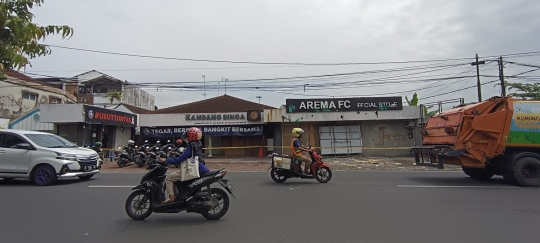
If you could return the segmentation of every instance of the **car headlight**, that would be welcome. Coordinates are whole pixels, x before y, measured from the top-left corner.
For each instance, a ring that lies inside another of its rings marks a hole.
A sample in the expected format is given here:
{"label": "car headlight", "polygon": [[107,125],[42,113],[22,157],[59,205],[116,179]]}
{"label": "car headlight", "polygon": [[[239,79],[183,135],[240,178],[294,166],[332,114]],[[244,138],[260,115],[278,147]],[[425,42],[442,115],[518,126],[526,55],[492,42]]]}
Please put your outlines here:
{"label": "car headlight", "polygon": [[68,154],[56,152],[57,156],[56,159],[66,160],[77,161],[78,161],[78,159],[76,155],[72,154]]}

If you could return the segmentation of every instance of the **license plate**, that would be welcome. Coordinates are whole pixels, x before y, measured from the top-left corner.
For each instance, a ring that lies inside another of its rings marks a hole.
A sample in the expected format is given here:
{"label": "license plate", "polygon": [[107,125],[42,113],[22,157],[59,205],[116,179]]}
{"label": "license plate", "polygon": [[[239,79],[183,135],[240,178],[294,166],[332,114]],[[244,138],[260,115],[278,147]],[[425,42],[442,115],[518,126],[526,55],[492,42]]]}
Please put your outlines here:
{"label": "license plate", "polygon": [[87,171],[93,170],[95,168],[92,166],[86,166],[85,169]]}

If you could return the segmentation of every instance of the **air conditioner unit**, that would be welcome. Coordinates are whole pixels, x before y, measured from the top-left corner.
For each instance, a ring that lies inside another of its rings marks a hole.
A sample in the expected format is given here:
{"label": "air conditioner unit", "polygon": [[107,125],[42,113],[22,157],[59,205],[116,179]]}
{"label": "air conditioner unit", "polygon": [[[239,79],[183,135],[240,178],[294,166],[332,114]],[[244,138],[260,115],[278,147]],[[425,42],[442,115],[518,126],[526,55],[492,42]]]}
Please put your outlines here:
{"label": "air conditioner unit", "polygon": [[405,120],[404,122],[404,126],[407,127],[416,127],[416,120]]}

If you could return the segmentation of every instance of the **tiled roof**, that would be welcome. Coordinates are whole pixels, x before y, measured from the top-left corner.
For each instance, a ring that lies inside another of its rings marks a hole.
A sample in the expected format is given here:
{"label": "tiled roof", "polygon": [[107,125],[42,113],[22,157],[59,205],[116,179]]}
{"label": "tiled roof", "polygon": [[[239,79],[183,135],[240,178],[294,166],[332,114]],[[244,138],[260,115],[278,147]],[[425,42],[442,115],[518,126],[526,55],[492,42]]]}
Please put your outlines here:
{"label": "tiled roof", "polygon": [[76,101],[77,100],[75,96],[69,93],[64,90],[57,88],[45,82],[38,80],[13,70],[3,71],[8,77],[7,82],[11,82],[16,84],[34,88],[51,92],[58,94],[63,95],[67,98],[72,101]]}
{"label": "tiled roof", "polygon": [[164,114],[187,113],[208,113],[231,112],[242,112],[250,110],[261,109],[276,109],[273,107],[245,100],[227,95],[223,95],[216,97],[199,101],[176,106],[165,108],[151,112],[147,112],[147,114]]}
{"label": "tiled roof", "polygon": [[123,103],[118,106],[122,105],[132,112],[136,114],[144,114],[152,111],[142,108],[127,104]]}
{"label": "tiled roof", "polygon": [[7,71],[3,71],[7,76],[21,80],[38,84],[47,86],[51,86],[48,83],[41,81],[25,75],[19,72],[13,70],[9,70]]}

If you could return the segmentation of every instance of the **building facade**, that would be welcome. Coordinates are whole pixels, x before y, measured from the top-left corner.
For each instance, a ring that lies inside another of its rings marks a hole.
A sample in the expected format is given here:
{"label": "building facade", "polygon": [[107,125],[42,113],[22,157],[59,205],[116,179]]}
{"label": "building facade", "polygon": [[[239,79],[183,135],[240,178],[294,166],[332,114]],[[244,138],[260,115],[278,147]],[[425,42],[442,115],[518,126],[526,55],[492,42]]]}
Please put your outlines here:
{"label": "building facade", "polygon": [[[127,81],[123,81],[100,72],[93,70],[73,77],[73,80],[78,80],[78,87],[77,96],[79,103],[82,103],[109,108],[113,108],[123,103],[148,110],[155,110],[155,97],[146,91]],[[111,103],[110,99],[106,97],[107,93],[112,91],[120,91],[123,93],[123,97],[119,101],[115,100]]]}
{"label": "building facade", "polygon": [[291,132],[294,127],[304,128],[305,133],[301,140],[304,145],[309,143],[318,148],[323,155],[334,155],[361,154],[371,156],[391,156],[410,155],[408,150],[422,140],[417,125],[421,115],[421,107],[409,106],[402,106],[402,97],[364,97],[360,98],[310,99],[286,99],[286,105],[278,109],[265,110],[265,122],[276,125],[275,141],[274,146],[283,149],[283,153],[290,153],[290,147],[293,137]]}
{"label": "building facade", "polygon": [[138,124],[138,118],[136,114],[123,112],[84,104],[72,104],[68,105],[41,105],[41,122],[54,123],[54,133],[80,146],[93,146],[97,141],[102,142],[104,148],[114,148],[126,146],[128,140],[134,139],[135,133],[135,128]]}
{"label": "building facade", "polygon": [[[260,150],[261,146],[265,147],[268,143],[268,139],[271,139],[273,135],[272,129],[265,125],[262,117],[263,109],[271,109],[271,107],[244,100],[226,95],[213,98],[172,107],[166,108],[140,115],[140,135],[142,139],[147,140],[151,143],[155,143],[158,139],[162,142],[168,140],[173,141],[181,137],[186,130],[191,127],[199,127],[203,133],[203,146],[207,148],[204,152],[209,156],[257,156]],[[266,153],[266,147],[263,152]]]}
{"label": "building facade", "polygon": [[0,81],[0,114],[0,118],[9,119],[10,123],[9,127],[26,130],[30,130],[49,131],[52,127],[46,124],[41,124],[39,117],[39,107],[44,104],[72,104],[76,102],[76,97],[68,92],[64,90],[53,87],[45,83],[15,71],[6,71],[7,79]]}

